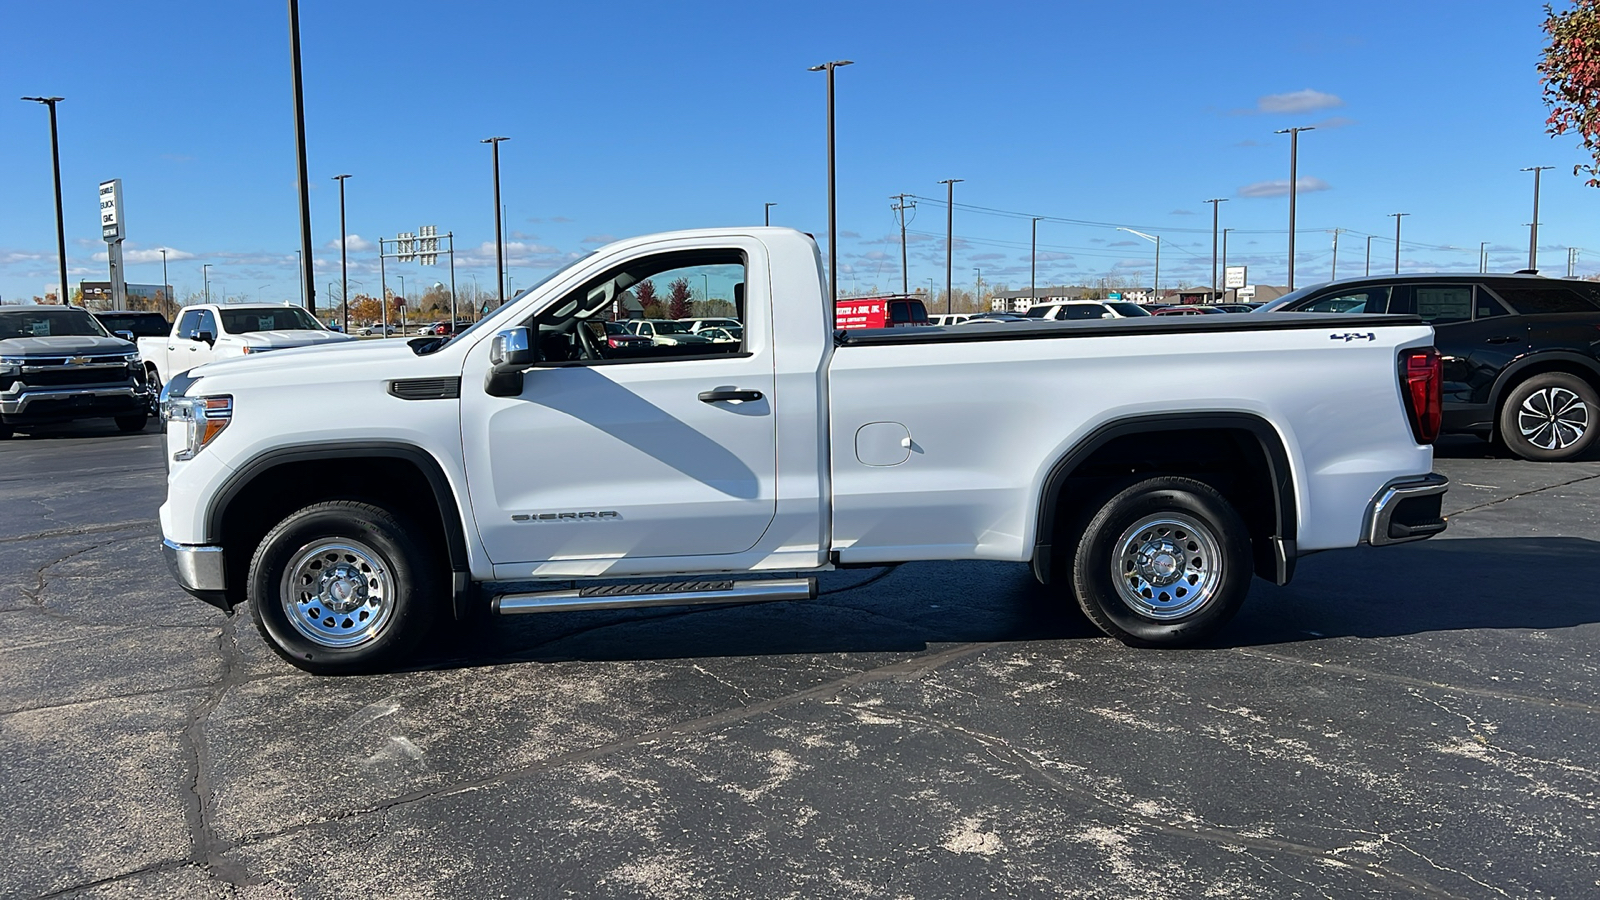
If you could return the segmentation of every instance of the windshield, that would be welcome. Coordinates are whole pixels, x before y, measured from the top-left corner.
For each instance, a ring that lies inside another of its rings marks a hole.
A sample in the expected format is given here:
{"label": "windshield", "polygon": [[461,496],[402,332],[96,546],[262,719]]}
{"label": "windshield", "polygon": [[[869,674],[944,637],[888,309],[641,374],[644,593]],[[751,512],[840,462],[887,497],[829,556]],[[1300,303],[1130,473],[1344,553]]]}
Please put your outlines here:
{"label": "windshield", "polygon": [[165,336],[170,332],[170,324],[160,314],[150,313],[129,313],[125,314],[101,313],[94,317],[109,331],[130,331],[137,337],[152,336],[156,337]]}
{"label": "windshield", "polygon": [[1030,307],[1024,315],[1028,318],[1043,319],[1048,317],[1051,310],[1056,308],[1056,305],[1036,305]]}
{"label": "windshield", "polygon": [[326,330],[323,325],[301,307],[282,307],[229,310],[226,306],[220,309],[223,329],[228,334],[242,334],[267,331],[294,330]]}
{"label": "windshield", "polygon": [[1279,310],[1306,297],[1312,293],[1328,285],[1328,281],[1300,288],[1256,308],[1253,312],[1266,312]]}
{"label": "windshield", "polygon": [[691,333],[689,324],[684,322],[665,320],[651,322],[657,334],[687,334]]}
{"label": "windshield", "polygon": [[0,310],[0,339],[59,336],[109,336],[105,329],[88,313],[80,309],[53,309]]}
{"label": "windshield", "polygon": [[[581,265],[594,255],[593,251],[552,272],[533,285],[515,295],[497,308],[487,313],[471,326],[455,335],[458,338],[489,327],[489,323],[496,322],[518,300],[536,291],[552,280]],[[431,352],[445,345],[446,341],[441,341],[434,345],[430,345],[418,353]]]}
{"label": "windshield", "polygon": [[1114,301],[1106,304],[1121,315],[1126,317],[1149,316],[1150,312],[1143,307],[1135,303],[1123,301]]}

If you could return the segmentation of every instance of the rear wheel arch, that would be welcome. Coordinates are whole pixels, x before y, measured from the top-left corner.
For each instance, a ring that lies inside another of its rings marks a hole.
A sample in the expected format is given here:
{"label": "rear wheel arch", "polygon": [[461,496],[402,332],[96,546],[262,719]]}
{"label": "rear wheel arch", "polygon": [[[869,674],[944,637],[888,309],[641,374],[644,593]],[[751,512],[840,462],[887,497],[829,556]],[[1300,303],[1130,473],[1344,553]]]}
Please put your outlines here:
{"label": "rear wheel arch", "polygon": [[454,491],[439,461],[424,449],[410,444],[383,442],[354,442],[343,444],[282,447],[269,451],[240,466],[213,496],[205,515],[207,541],[224,547],[230,597],[243,598],[245,574],[258,542],[284,518],[312,504],[334,500],[355,500],[380,506],[437,530],[421,543],[442,541],[441,561],[449,572],[456,617],[467,617],[470,580],[465,527]]}
{"label": "rear wheel arch", "polygon": [[1278,584],[1286,584],[1293,574],[1298,512],[1292,472],[1283,439],[1267,420],[1255,414],[1239,412],[1201,412],[1129,417],[1100,425],[1061,456],[1048,471],[1038,499],[1033,567],[1037,579],[1048,584],[1060,575],[1051,561],[1063,547],[1057,546],[1062,530],[1084,526],[1102,503],[1132,483],[1154,475],[1185,475],[1211,484],[1241,508],[1255,545],[1255,573]]}
{"label": "rear wheel arch", "polygon": [[1497,377],[1490,396],[1491,420],[1497,424],[1506,399],[1517,386],[1531,377],[1548,372],[1561,372],[1577,376],[1590,384],[1596,391],[1600,393],[1600,362],[1573,351],[1545,351],[1530,354],[1509,364]]}

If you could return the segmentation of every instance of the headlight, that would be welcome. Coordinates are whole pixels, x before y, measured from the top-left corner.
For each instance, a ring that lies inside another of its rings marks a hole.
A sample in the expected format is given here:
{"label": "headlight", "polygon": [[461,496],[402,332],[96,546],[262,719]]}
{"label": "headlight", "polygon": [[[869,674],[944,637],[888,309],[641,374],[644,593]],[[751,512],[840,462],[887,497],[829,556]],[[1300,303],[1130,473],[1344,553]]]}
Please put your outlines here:
{"label": "headlight", "polygon": [[175,461],[191,460],[223,431],[231,420],[234,402],[230,395],[205,397],[170,396],[162,402],[161,413],[164,422],[185,422],[187,446],[173,455]]}
{"label": "headlight", "polygon": [[0,357],[0,376],[15,376],[20,374],[21,368],[25,362],[24,358],[18,357]]}

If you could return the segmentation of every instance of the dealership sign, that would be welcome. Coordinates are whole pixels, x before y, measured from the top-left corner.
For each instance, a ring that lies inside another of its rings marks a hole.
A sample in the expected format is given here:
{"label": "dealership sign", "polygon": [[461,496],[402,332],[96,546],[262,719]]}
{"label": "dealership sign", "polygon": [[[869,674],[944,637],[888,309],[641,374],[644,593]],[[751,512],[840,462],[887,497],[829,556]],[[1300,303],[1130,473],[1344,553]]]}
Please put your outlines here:
{"label": "dealership sign", "polygon": [[123,240],[124,235],[121,215],[122,199],[121,179],[114,179],[99,184],[99,204],[103,239],[109,243]]}

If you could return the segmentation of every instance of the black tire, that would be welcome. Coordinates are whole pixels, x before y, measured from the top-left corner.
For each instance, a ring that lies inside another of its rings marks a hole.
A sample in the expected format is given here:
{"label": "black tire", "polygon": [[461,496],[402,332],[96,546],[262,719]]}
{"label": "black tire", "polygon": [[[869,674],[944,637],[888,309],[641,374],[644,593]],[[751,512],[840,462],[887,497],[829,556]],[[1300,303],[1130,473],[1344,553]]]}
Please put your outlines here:
{"label": "black tire", "polygon": [[150,411],[151,415],[159,415],[160,395],[163,385],[157,369],[153,366],[147,365],[145,369],[145,382],[149,396]]}
{"label": "black tire", "polygon": [[1512,453],[1526,460],[1543,461],[1562,461],[1579,457],[1593,445],[1600,428],[1600,399],[1591,385],[1581,377],[1561,372],[1549,372],[1534,375],[1511,389],[1502,406],[1497,424],[1500,440]]}
{"label": "black tire", "polygon": [[15,433],[13,429],[10,425],[0,422],[0,440],[5,440],[11,438]]}
{"label": "black tire", "polygon": [[[247,578],[247,597],[254,622],[270,647],[292,665],[316,674],[350,674],[382,670],[405,658],[432,626],[448,597],[435,551],[418,544],[410,535],[426,532],[385,509],[366,503],[342,500],[318,503],[293,513],[269,531],[254,551]],[[287,590],[295,580],[312,591]]]}
{"label": "black tire", "polygon": [[1251,546],[1247,528],[1235,508],[1213,487],[1189,478],[1166,476],[1146,479],[1114,495],[1090,520],[1078,541],[1072,557],[1072,589],[1083,612],[1101,631],[1130,645],[1169,647],[1195,643],[1209,637],[1230,620],[1243,602],[1253,575]]}
{"label": "black tire", "polygon": [[149,417],[148,413],[142,412],[134,415],[118,416],[114,418],[117,428],[124,433],[132,433],[142,431],[145,427]]}

